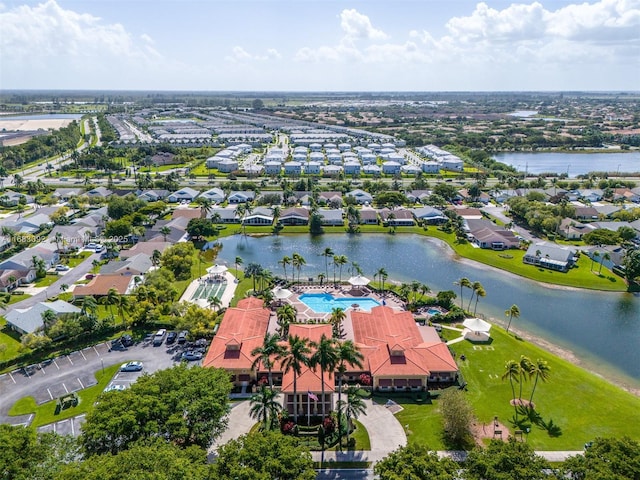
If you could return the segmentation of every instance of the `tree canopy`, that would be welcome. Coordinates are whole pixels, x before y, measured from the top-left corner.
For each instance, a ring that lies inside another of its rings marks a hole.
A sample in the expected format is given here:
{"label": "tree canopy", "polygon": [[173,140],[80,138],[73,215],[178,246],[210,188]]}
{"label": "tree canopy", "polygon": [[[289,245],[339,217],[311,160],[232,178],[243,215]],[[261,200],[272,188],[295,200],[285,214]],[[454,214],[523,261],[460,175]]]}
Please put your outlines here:
{"label": "tree canopy", "polygon": [[596,438],[590,447],[586,449],[585,453],[569,459],[564,463],[563,470],[573,480],[612,480],[635,479],[640,478],[640,443],[627,437],[618,439],[612,438]]}
{"label": "tree canopy", "polygon": [[139,440],[160,437],[181,446],[197,445],[206,449],[227,426],[228,398],[231,388],[228,375],[224,370],[209,368],[191,367],[182,364],[171,368],[158,371],[151,375],[143,375],[125,391],[101,396],[94,409],[87,414],[81,438],[83,449],[89,454],[116,453],[126,449]]}
{"label": "tree canopy", "polygon": [[550,478],[543,470],[550,468],[548,462],[543,458],[537,455],[528,444],[511,439],[507,442],[492,440],[486,448],[476,448],[469,455],[465,463],[467,480],[519,480],[523,479],[534,480],[541,480]]}
{"label": "tree canopy", "polygon": [[192,243],[188,242],[180,242],[168,248],[162,255],[161,260],[161,266],[173,272],[177,280],[184,280],[190,278],[191,274],[191,270],[194,260],[195,249]]}
{"label": "tree canopy", "polygon": [[278,432],[255,432],[231,441],[219,448],[216,461],[212,466],[212,478],[220,480],[314,480],[316,476],[311,455],[305,447],[299,445],[295,438],[283,435]]}
{"label": "tree canopy", "polygon": [[458,478],[456,473],[460,467],[457,463],[447,458],[440,459],[436,453],[429,450],[426,446],[416,445],[410,445],[396,450],[375,465],[374,472],[382,480],[451,480]]}

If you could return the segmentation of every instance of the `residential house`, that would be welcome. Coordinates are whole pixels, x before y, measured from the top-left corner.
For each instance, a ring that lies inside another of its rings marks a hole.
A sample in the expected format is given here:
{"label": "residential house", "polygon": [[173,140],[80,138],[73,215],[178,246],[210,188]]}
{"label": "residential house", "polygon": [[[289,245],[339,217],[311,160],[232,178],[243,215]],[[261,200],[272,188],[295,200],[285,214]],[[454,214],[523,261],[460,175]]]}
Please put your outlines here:
{"label": "residential house", "polygon": [[584,234],[593,230],[586,225],[575,220],[570,218],[564,218],[560,223],[558,229],[558,234],[567,240],[577,240],[581,239]]}
{"label": "residential house", "polygon": [[422,162],[420,163],[420,167],[423,173],[430,174],[438,174],[440,170],[440,164],[439,162],[429,161],[425,161],[427,162]]}
{"label": "residential house", "polygon": [[136,255],[130,256],[125,259],[112,261],[102,266],[100,270],[100,275],[109,275],[113,274],[130,276],[131,275],[145,275],[151,268],[153,266],[150,255],[142,254],[138,254]]}
{"label": "residential house", "polygon": [[367,192],[360,189],[356,189],[346,193],[346,195],[355,199],[356,203],[361,205],[364,204],[371,204],[373,201],[373,196]]}
{"label": "residential house", "polygon": [[441,210],[430,206],[425,206],[423,207],[410,209],[415,218],[425,224],[435,225],[439,224],[446,223],[448,219]]}
{"label": "residential house", "polygon": [[381,173],[381,168],[378,166],[374,164],[365,164],[363,160],[363,166],[362,170],[364,174],[372,175],[375,176],[379,176]]}
{"label": "residential house", "polygon": [[44,324],[42,314],[47,311],[53,311],[57,318],[66,314],[80,313],[81,309],[67,302],[61,300],[57,300],[52,302],[39,302],[32,306],[24,309],[17,308],[4,314],[8,327],[22,335],[36,332],[44,328]]}
{"label": "residential house", "polygon": [[415,225],[415,220],[411,211],[406,209],[397,209],[391,210],[387,208],[382,208],[378,212],[382,221],[385,226],[411,226]]}
{"label": "residential house", "polygon": [[76,299],[88,296],[99,297],[106,296],[112,288],[120,295],[129,294],[135,286],[135,276],[116,274],[103,275],[99,274],[94,277],[87,285],[75,285],[73,292],[73,298]]}
{"label": "residential house", "polygon": [[481,219],[471,219],[466,221],[467,227],[467,238],[473,243],[484,249],[503,250],[513,248],[518,248],[520,241],[513,232],[495,224],[489,220]]}
{"label": "residential house", "polygon": [[84,189],[80,188],[58,188],[53,192],[52,196],[57,199],[61,202],[66,202],[75,197],[82,195]]}
{"label": "residential house", "polygon": [[413,190],[405,194],[410,203],[424,203],[432,193],[430,190]]}
{"label": "residential house", "polygon": [[250,190],[246,191],[235,191],[229,193],[228,199],[229,204],[235,204],[251,202],[255,199],[255,192]]}
{"label": "residential house", "polygon": [[170,194],[167,198],[170,203],[183,202],[181,201],[191,202],[199,195],[198,191],[192,188],[188,187],[184,187],[179,190]]}
{"label": "residential house", "polygon": [[220,188],[214,187],[200,194],[200,198],[203,198],[213,203],[221,203],[225,201],[226,195],[224,191]]}
{"label": "residential house", "polygon": [[542,242],[532,243],[527,250],[523,258],[524,263],[563,272],[567,272],[572,267],[575,262],[576,256],[576,250],[573,248]]}
{"label": "residential house", "polygon": [[250,214],[246,215],[243,219],[243,223],[246,225],[254,225],[258,226],[263,225],[272,225],[274,219],[272,211],[270,208],[262,207],[256,207]]}
{"label": "residential house", "polygon": [[307,225],[309,220],[309,210],[305,208],[295,207],[282,210],[279,218],[279,222],[283,225]]}
{"label": "residential house", "polygon": [[336,208],[341,207],[343,203],[342,194],[341,192],[333,191],[326,192],[320,192],[318,198],[318,203],[321,205],[330,205]]}
{"label": "residential house", "polygon": [[626,201],[636,203],[640,203],[640,194],[635,193],[631,189],[627,188],[614,188],[613,191],[613,201]]}
{"label": "residential house", "polygon": [[284,167],[285,175],[292,176],[296,176],[301,175],[302,171],[302,164],[298,162],[292,161],[290,162],[285,162]]}
{"label": "residential house", "polygon": [[322,220],[322,225],[333,226],[340,226],[344,225],[343,213],[343,209],[318,209],[317,212],[320,216]]}
{"label": "residential house", "polygon": [[240,219],[237,214],[235,207],[229,207],[223,208],[218,207],[211,209],[207,218],[211,218],[214,223],[222,223],[226,224],[235,223],[239,223]]}
{"label": "residential house", "polygon": [[228,159],[224,159],[218,162],[218,167],[219,172],[224,173],[230,173],[238,170],[239,166],[238,160],[233,159],[229,158]]}
{"label": "residential house", "polygon": [[379,223],[379,219],[377,210],[370,208],[362,208],[360,211],[360,224],[365,224],[376,225]]}
{"label": "residential house", "polygon": [[586,206],[582,207],[576,206],[575,209],[575,218],[579,220],[598,220],[598,211],[594,207]]}
{"label": "residential house", "polygon": [[578,190],[579,198],[587,202],[598,202],[602,200],[603,196],[603,191],[600,189],[581,189],[583,190]]}
{"label": "residential house", "polygon": [[154,202],[163,200],[168,197],[170,192],[168,190],[158,189],[152,190],[147,190],[138,195],[138,199],[149,202]]}
{"label": "residential house", "polygon": [[623,209],[621,205],[596,205],[592,207],[598,212],[599,219],[600,217],[607,218],[611,218],[613,214]]}
{"label": "residential house", "polygon": [[139,255],[145,255],[151,258],[156,250],[162,254],[166,249],[173,245],[171,242],[155,242],[145,241],[143,242],[139,242],[134,245],[130,248],[120,250],[119,255],[120,259],[127,259]]}
{"label": "residential house", "polygon": [[5,190],[2,192],[0,192],[0,205],[7,207],[15,207],[20,203],[20,199],[23,198],[23,203],[33,203],[33,196],[23,194],[19,192],[15,192],[10,190]]}
{"label": "residential house", "polygon": [[390,175],[399,174],[401,171],[401,164],[395,161],[384,161],[382,167],[382,173],[385,174],[392,174]]}
{"label": "residential house", "polygon": [[101,186],[100,186],[86,192],[86,195],[90,198],[100,198],[105,199],[109,197],[113,192],[109,189],[105,187]]}

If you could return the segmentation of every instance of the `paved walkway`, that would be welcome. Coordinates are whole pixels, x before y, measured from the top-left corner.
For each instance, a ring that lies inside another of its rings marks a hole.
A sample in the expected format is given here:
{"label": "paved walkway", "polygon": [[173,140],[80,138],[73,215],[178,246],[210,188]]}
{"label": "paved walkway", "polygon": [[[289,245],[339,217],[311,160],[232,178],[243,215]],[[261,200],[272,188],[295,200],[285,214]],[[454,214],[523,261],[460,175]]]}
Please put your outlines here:
{"label": "paved walkway", "polygon": [[252,427],[256,424],[256,420],[250,416],[250,411],[251,405],[249,401],[241,401],[231,403],[231,410],[229,414],[229,421],[227,430],[212,444],[208,451],[210,459],[215,453],[218,447],[249,432]]}

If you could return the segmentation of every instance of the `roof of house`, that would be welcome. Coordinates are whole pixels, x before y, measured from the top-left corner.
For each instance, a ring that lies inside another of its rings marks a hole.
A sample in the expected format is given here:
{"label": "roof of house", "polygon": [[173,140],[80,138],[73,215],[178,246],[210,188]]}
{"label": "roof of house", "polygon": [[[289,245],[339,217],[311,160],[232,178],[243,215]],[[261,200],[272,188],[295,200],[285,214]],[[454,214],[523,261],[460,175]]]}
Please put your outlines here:
{"label": "roof of house", "polygon": [[100,270],[100,274],[104,275],[113,274],[119,274],[123,275],[132,274],[145,274],[153,265],[150,256],[143,253],[131,256],[123,260],[112,261],[104,265]]}
{"label": "roof of house", "polygon": [[255,348],[262,345],[264,336],[267,331],[270,315],[270,310],[264,307],[263,300],[253,297],[240,300],[236,307],[227,308],[217,333],[212,342],[203,363],[203,367],[213,367],[229,369],[250,369],[254,359],[250,352]]}
{"label": "roof of house", "polygon": [[305,208],[297,207],[293,207],[286,209],[282,210],[280,215],[280,219],[292,217],[297,217],[307,219],[309,218],[309,210]]}
{"label": "roof of house", "polygon": [[554,261],[562,262],[566,262],[575,255],[575,250],[568,247],[542,242],[537,243],[532,243],[528,248],[524,256],[537,256],[547,258]]}
{"label": "roof of house", "polygon": [[12,310],[5,315],[6,321],[24,332],[31,333],[43,327],[42,313],[48,310],[52,310],[57,315],[68,313],[76,313],[80,312],[80,308],[61,300],[57,300],[52,302],[39,302],[29,308]]}
{"label": "roof of house", "polygon": [[406,311],[396,311],[386,306],[379,306],[373,308],[370,312],[358,311],[351,312],[355,343],[360,347],[369,370],[373,375],[396,376],[425,376],[434,371],[458,371],[457,365],[446,345],[441,342],[432,343],[425,341],[411,313]]}
{"label": "roof of house", "polygon": [[132,280],[132,276],[128,276],[117,274],[106,274],[104,275],[96,275],[88,284],[75,286],[73,293],[73,297],[86,296],[106,296],[110,289],[115,289],[121,296],[128,292],[129,286]]}
{"label": "roof of house", "polygon": [[178,208],[173,211],[172,215],[172,219],[181,218],[193,219],[194,218],[201,218],[202,213],[200,208]]}
{"label": "roof of house", "polygon": [[120,251],[119,256],[122,259],[131,257],[135,256],[139,254],[144,254],[149,256],[153,255],[154,250],[158,250],[161,254],[163,252],[173,244],[170,242],[137,242],[132,248],[126,249]]}

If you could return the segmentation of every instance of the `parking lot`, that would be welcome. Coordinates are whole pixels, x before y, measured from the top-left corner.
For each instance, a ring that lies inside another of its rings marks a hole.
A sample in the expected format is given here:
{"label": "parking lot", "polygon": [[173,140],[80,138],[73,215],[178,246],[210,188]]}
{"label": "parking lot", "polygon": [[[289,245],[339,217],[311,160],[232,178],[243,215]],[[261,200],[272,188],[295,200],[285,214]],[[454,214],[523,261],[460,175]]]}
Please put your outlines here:
{"label": "parking lot", "polygon": [[[96,384],[95,373],[103,368],[129,361],[141,361],[145,365],[141,372],[117,372],[108,385],[121,385],[127,388],[142,374],[168,368],[180,361],[183,350],[196,346],[172,344],[153,347],[149,336],[145,339],[128,348],[113,349],[111,342],[102,343],[41,363],[18,369],[0,376],[0,422],[12,424],[30,424],[33,415],[9,416],[8,411],[16,401],[27,396],[33,396],[39,405],[56,399],[66,394],[79,391]],[[77,418],[72,420],[66,420],[41,428],[42,431],[53,431],[78,434],[82,418]],[[194,365],[202,362],[189,362]]]}

